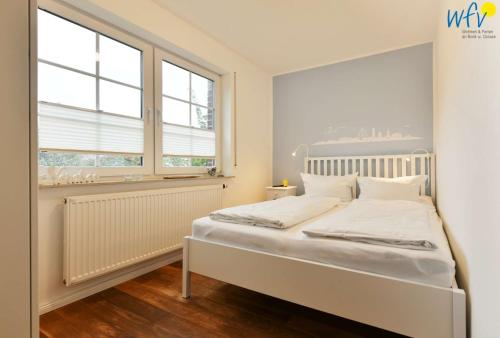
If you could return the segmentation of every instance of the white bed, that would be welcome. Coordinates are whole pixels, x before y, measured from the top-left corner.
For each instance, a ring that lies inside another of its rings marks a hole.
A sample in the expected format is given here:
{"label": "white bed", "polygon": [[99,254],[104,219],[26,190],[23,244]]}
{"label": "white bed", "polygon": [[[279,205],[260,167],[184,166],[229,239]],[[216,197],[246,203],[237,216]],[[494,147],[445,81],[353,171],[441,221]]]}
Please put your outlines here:
{"label": "white bed", "polygon": [[[413,337],[465,337],[465,292],[457,287],[454,277],[454,264],[446,238],[436,214],[432,224],[432,232],[439,248],[434,251],[421,251],[350,242],[328,238],[311,238],[301,233],[313,220],[304,222],[289,229],[274,229],[218,222],[205,218],[197,219],[193,225],[193,235],[186,237],[184,245],[184,272],[183,297],[190,297],[190,272],[194,272],[263,293],[330,313]],[[431,178],[430,187],[422,186],[422,191],[427,191],[434,198],[434,155],[398,155],[339,158],[306,158],[305,171],[322,175],[358,172],[361,176],[396,177],[425,173]],[[338,206],[329,213],[337,212],[345,206]]]}
{"label": "white bed", "polygon": [[[432,221],[432,232],[439,249],[431,251],[412,250],[326,238],[312,238],[302,233],[311,222],[339,211],[346,206],[341,205],[326,213],[288,229],[276,229],[213,221],[208,216],[194,221],[192,237],[198,239],[224,244],[232,245],[240,248],[261,251],[273,254],[297,258],[369,272],[444,287],[452,287],[455,271],[455,266],[446,237],[436,213]],[[428,198],[425,203],[433,203]]]}

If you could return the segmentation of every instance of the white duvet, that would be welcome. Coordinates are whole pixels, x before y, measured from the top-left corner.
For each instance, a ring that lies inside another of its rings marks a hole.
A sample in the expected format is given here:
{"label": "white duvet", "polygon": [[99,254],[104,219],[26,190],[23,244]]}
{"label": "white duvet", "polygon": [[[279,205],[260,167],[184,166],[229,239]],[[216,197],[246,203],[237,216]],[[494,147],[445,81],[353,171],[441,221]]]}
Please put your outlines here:
{"label": "white duvet", "polygon": [[324,213],[328,211],[340,203],[340,199],[331,197],[290,196],[275,200],[252,204],[243,205],[219,210],[209,214],[211,220],[232,223],[277,228],[288,228]]}
{"label": "white duvet", "polygon": [[316,237],[327,237],[387,246],[420,250],[433,250],[437,248],[432,235],[430,224],[429,213],[433,207],[422,203],[398,200],[356,200],[339,212],[320,219],[310,224],[303,231],[305,235]]}

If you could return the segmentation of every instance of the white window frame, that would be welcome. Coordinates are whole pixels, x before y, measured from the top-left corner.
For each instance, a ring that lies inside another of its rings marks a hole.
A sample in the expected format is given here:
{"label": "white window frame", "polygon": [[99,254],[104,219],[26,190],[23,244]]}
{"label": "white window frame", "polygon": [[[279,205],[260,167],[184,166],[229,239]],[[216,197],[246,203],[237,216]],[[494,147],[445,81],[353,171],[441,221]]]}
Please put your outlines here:
{"label": "white window frame", "polygon": [[[153,112],[154,102],[154,77],[153,73],[154,57],[154,49],[153,45],[78,11],[52,0],[39,0],[38,4],[40,9],[47,11],[62,18],[106,36],[137,49],[142,52],[142,76],[143,94],[142,107],[144,126],[144,144],[143,165],[140,167],[57,167],[64,168],[65,172],[70,175],[81,171],[95,173],[100,176],[121,176],[131,174],[137,174],[150,175],[154,173],[154,116]],[[48,167],[39,166],[39,175],[46,175]]]}
{"label": "white window frame", "polygon": [[214,112],[216,148],[215,160],[218,173],[222,172],[221,140],[222,134],[221,101],[221,80],[220,75],[206,69],[183,59],[164,50],[155,48],[155,55],[154,59],[155,69],[155,126],[155,174],[171,174],[175,175],[190,174],[207,174],[207,167],[163,167],[163,103],[162,96],[163,92],[162,69],[162,62],[163,60],[209,79],[213,81],[215,93],[214,98]]}

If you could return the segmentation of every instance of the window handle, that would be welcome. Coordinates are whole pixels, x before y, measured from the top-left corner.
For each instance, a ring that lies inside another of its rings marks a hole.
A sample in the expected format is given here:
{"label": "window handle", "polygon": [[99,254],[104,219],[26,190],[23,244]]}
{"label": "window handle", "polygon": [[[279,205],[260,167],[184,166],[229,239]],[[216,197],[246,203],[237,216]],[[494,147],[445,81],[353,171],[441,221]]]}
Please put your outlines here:
{"label": "window handle", "polygon": [[162,116],[161,111],[158,107],[156,110],[156,121],[158,128],[159,126],[160,128],[162,120],[161,122]]}
{"label": "window handle", "polygon": [[147,108],[146,112],[149,124],[150,123],[152,123],[154,119],[153,113],[151,108]]}

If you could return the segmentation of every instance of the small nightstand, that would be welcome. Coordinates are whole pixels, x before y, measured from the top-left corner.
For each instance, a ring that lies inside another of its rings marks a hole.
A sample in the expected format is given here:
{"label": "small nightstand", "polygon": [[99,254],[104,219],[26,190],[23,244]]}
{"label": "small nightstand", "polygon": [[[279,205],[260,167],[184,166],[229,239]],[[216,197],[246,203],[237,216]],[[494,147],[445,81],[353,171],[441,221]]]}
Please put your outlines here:
{"label": "small nightstand", "polygon": [[268,186],[270,187],[266,187],[267,196],[267,200],[273,200],[284,197],[289,196],[296,196],[296,186],[280,187],[276,187]]}

